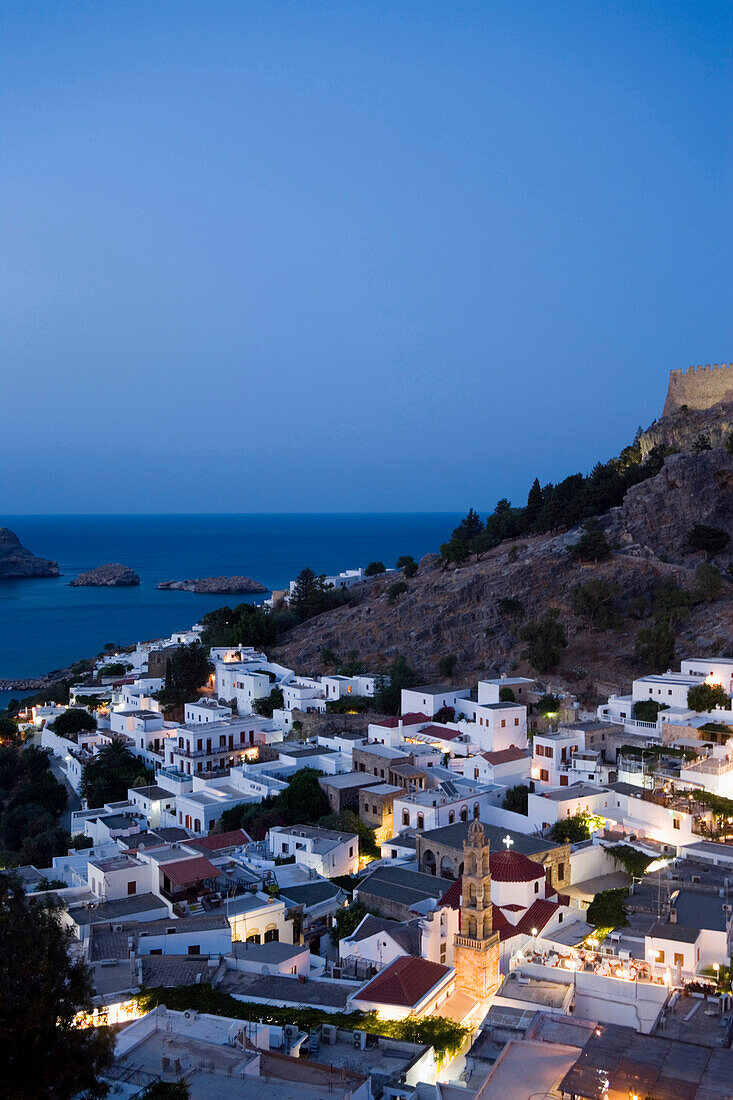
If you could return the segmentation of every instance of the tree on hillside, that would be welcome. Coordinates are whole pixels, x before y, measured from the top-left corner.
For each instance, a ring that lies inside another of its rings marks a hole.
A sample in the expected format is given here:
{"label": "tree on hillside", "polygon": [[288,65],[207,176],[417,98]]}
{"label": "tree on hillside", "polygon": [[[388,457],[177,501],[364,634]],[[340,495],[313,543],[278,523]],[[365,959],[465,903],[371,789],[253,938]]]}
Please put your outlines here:
{"label": "tree on hillside", "polygon": [[531,528],[536,522],[542,510],[543,502],[543,495],[539,480],[535,478],[528,495],[527,504],[525,510],[525,523]]}
{"label": "tree on hillside", "polygon": [[541,675],[557,667],[567,642],[564,628],[559,619],[559,609],[549,608],[541,619],[527,623],[519,632],[519,640],[527,643],[522,655]]}
{"label": "tree on hillside", "polygon": [[301,571],[296,580],[294,588],[289,600],[289,609],[295,613],[300,623],[319,614],[327,608],[327,588],[324,575],[317,576],[312,569],[306,568]]}
{"label": "tree on hillside", "polygon": [[688,615],[691,604],[691,597],[689,593],[676,584],[673,578],[661,578],[655,584],[653,596],[653,612],[656,621],[666,622],[670,628],[677,622]]}
{"label": "tree on hillside", "polygon": [[364,575],[371,578],[386,573],[386,568],[383,561],[371,561],[366,567],[364,571]]}
{"label": "tree on hillside", "polygon": [[72,932],[61,927],[60,909],[24,895],[21,884],[8,875],[0,875],[0,989],[0,1045],[4,1053],[0,1063],[0,1095],[17,1100],[70,1100],[103,1097],[108,1089],[99,1079],[113,1060],[113,1034],[106,1028],[84,1027],[77,1022],[79,1013],[91,1011],[92,988],[88,969],[81,960],[71,961],[69,954]]}
{"label": "tree on hillside", "polygon": [[128,789],[136,785],[140,785],[153,780],[152,773],[146,771],[141,763],[124,745],[122,741],[115,739],[101,750],[83,769],[80,795],[88,800],[90,808],[96,808],[108,802],[122,801],[126,798]]}
{"label": "tree on hillside", "polygon": [[719,595],[722,588],[723,580],[720,570],[716,567],[706,563],[701,563],[695,571],[696,584],[694,594],[696,599],[705,602],[711,602]]}
{"label": "tree on hillside", "polygon": [[710,711],[718,707],[728,710],[731,710],[731,700],[722,686],[702,683],[689,689],[687,699],[689,708],[699,713]]}
{"label": "tree on hillside", "polygon": [[575,561],[599,563],[611,556],[611,547],[607,540],[605,535],[596,519],[588,519],[584,525],[584,533],[576,543],[567,548],[570,558]]}
{"label": "tree on hillside", "polygon": [[467,545],[482,532],[484,525],[478,514],[471,508],[468,513],[453,531],[452,538],[457,540]]}
{"label": "tree on hillside", "polygon": [[50,726],[53,731],[62,737],[74,739],[80,732],[91,732],[97,729],[97,720],[85,710],[77,708],[70,708],[57,716]]}
{"label": "tree on hillside", "polygon": [[455,669],[458,662],[458,658],[456,654],[451,653],[443,656],[439,659],[437,667],[439,678],[452,682]]}
{"label": "tree on hillside", "polygon": [[406,581],[400,580],[401,581],[396,581],[387,586],[386,592],[387,602],[392,607],[398,600],[401,595],[408,591],[408,585]]}
{"label": "tree on hillside", "polygon": [[648,669],[657,672],[662,672],[671,667],[674,659],[675,645],[675,637],[668,622],[658,622],[652,627],[644,627],[639,630],[635,645],[635,654]]}
{"label": "tree on hillside", "polygon": [[378,680],[374,701],[375,709],[383,714],[395,715],[399,714],[401,709],[401,689],[408,689],[416,687],[419,683],[420,679],[416,672],[408,665],[405,656],[397,655],[388,667],[386,676],[382,674]]}
{"label": "tree on hillside", "polygon": [[577,586],[573,589],[571,599],[573,609],[578,616],[586,620],[591,630],[597,629],[601,630],[608,629],[616,624],[618,618],[614,605],[614,601],[620,590],[617,584],[598,579],[592,579],[585,584]]}

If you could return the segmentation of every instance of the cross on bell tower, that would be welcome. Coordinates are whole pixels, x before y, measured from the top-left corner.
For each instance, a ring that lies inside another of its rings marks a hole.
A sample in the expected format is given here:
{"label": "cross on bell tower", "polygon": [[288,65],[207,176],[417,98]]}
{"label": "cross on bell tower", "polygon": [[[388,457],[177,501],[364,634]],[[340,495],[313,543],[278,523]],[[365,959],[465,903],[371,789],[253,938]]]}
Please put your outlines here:
{"label": "cross on bell tower", "polygon": [[464,870],[462,882],[459,933],[455,936],[454,951],[454,963],[457,974],[456,987],[480,1000],[493,996],[499,984],[499,933],[493,931],[491,893],[490,844],[486,839],[483,826],[476,811],[464,843]]}

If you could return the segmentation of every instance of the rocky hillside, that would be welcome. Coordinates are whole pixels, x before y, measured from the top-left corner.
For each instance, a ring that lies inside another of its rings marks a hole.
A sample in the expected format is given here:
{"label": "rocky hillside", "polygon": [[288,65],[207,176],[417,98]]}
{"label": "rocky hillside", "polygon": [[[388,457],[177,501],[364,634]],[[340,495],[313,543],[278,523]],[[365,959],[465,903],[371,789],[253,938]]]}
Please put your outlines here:
{"label": "rocky hillside", "polygon": [[[554,686],[566,685],[589,696],[627,688],[631,678],[643,670],[633,651],[638,630],[650,622],[649,602],[657,582],[667,578],[688,591],[695,589],[695,571],[706,559],[703,553],[689,551],[689,532],[695,523],[721,527],[733,536],[733,456],[721,449],[669,456],[658,475],[628,490],[623,504],[600,519],[614,553],[598,565],[573,563],[566,547],[578,539],[578,530],[555,536],[535,536],[501,544],[482,558],[446,568],[436,554],[425,557],[405,593],[390,607],[385,591],[394,578],[376,578],[362,585],[354,603],[326,613],[286,634],[275,658],[304,671],[323,670],[319,655],[324,646],[343,656],[354,649],[368,665],[401,652],[426,679],[436,680],[438,659],[451,653],[457,656],[456,680],[472,681],[476,676],[514,670],[536,674],[521,656],[524,646],[518,635],[523,624],[557,607],[569,641],[556,670],[542,678]],[[727,578],[713,603],[695,603],[677,627],[677,655],[733,653],[733,588]],[[573,610],[573,589],[595,578],[617,585],[617,627],[596,633]],[[714,562],[728,578],[733,543]],[[507,610],[499,601],[509,596],[520,603]]]}
{"label": "rocky hillside", "polygon": [[108,563],[83,573],[70,581],[70,586],[119,587],[136,586],[140,584],[140,578],[131,568],[117,563]]}
{"label": "rocky hillside", "polygon": [[642,455],[645,459],[652,449],[659,446],[683,452],[691,452],[696,445],[707,442],[713,448],[722,447],[733,434],[733,402],[720,402],[711,408],[703,409],[682,408],[654,422],[640,437]]}
{"label": "rocky hillside", "polygon": [[23,547],[15,533],[6,528],[0,528],[0,578],[19,578],[54,577],[60,575],[57,562],[37,557],[29,550]]}

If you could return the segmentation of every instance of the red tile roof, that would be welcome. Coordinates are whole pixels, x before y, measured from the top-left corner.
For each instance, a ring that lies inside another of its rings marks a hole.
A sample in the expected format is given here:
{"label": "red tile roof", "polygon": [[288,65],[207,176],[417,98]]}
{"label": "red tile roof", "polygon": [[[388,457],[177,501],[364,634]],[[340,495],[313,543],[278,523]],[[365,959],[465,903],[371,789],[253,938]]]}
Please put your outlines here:
{"label": "red tile roof", "polygon": [[529,935],[534,928],[540,933],[560,907],[556,904],[545,899],[537,899],[515,925],[510,922],[499,907],[494,906],[492,913],[492,927],[494,931],[498,931],[501,942],[520,934]]}
{"label": "red tile roof", "polygon": [[207,851],[215,852],[221,849],[237,846],[245,845],[251,843],[251,838],[243,829],[238,829],[233,831],[197,838],[190,841],[190,846]]}
{"label": "red tile roof", "polygon": [[522,750],[513,745],[505,749],[492,752],[487,752],[480,754],[492,765],[498,765],[524,759],[528,759],[527,754]]}
{"label": "red tile roof", "polygon": [[545,870],[543,865],[530,859],[521,853],[508,851],[498,851],[490,853],[490,869],[492,878],[499,882],[529,882],[545,877]]}
{"label": "red tile roof", "polygon": [[449,967],[414,956],[404,956],[396,960],[375,977],[360,991],[355,999],[378,1004],[393,1005],[412,1007],[419,1003],[433,987],[437,985],[450,971]]}
{"label": "red tile roof", "polygon": [[432,724],[420,730],[420,734],[426,734],[441,740],[451,740],[461,736],[461,731],[450,729],[440,725]]}
{"label": "red tile roof", "polygon": [[217,878],[222,872],[213,864],[209,860],[202,856],[161,865],[161,870],[173,884],[183,886],[195,883],[204,879]]}
{"label": "red tile roof", "polygon": [[419,712],[410,712],[402,715],[402,725],[413,725],[423,723],[428,723],[431,721],[430,717]]}
{"label": "red tile roof", "polygon": [[438,904],[441,906],[448,906],[455,910],[460,908],[462,879],[458,877],[452,884],[440,900]]}

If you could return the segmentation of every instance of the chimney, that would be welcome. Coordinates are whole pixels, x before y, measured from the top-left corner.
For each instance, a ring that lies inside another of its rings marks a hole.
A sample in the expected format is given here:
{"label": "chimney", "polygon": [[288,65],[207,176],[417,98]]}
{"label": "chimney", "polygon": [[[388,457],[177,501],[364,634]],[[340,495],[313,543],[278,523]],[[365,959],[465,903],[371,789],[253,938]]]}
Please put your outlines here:
{"label": "chimney", "polygon": [[676,908],[672,907],[670,910],[669,919],[669,923],[673,924],[677,924],[677,915]]}

